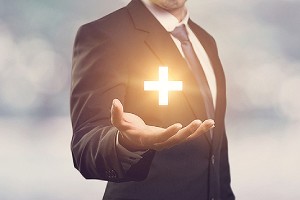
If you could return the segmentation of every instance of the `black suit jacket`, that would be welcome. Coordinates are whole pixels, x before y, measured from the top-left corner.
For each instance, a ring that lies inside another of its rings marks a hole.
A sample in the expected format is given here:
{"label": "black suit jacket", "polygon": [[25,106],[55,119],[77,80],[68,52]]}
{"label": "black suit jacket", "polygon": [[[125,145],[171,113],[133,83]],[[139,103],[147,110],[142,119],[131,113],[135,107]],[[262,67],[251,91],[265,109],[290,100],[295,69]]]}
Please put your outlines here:
{"label": "black suit jacket", "polygon": [[[91,23],[83,25],[79,30],[75,40],[73,58],[71,100],[71,114],[73,129],[73,137],[71,145],[74,165],[86,179],[99,179],[109,181],[105,194],[103,199],[170,199],[174,200],[179,199],[215,199],[230,200],[234,198],[230,185],[230,178],[227,147],[227,142],[224,125],[224,119],[226,103],[225,78],[219,58],[215,41],[209,34],[193,22],[189,20],[189,25],[205,49],[209,57],[216,76],[218,93],[215,120],[216,125],[212,141],[208,132],[193,141],[184,143],[167,150],[156,152],[150,149],[138,163],[134,164],[128,171],[124,171],[118,158],[115,144],[117,129],[110,124],[110,111],[112,100],[117,97],[124,106],[124,111],[133,113],[139,116],[149,125],[164,127],[179,122],[186,125],[195,119],[206,120],[206,115],[204,103],[198,86],[194,77],[170,36],[160,24],[139,0],[133,0],[127,6]],[[144,91],[143,85],[145,80],[158,80],[158,68],[161,64],[169,67],[169,80],[183,80],[183,91],[169,93],[169,106],[158,106],[158,92]]]}

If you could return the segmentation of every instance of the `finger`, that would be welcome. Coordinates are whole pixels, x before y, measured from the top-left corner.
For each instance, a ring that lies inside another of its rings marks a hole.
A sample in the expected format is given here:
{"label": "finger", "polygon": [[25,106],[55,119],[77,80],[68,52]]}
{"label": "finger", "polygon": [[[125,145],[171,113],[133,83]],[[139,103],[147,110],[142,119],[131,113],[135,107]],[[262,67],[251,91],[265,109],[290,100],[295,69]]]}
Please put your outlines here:
{"label": "finger", "polygon": [[150,142],[151,144],[164,142],[165,141],[177,133],[182,127],[183,126],[179,123],[175,123],[177,124],[174,124],[170,126],[163,131],[162,131],[159,133],[152,136],[154,137],[151,137],[151,140],[153,141]]}
{"label": "finger", "polygon": [[123,107],[121,103],[118,99],[114,99],[112,103],[111,112],[111,122],[114,126],[118,127],[121,123],[123,119]]}
{"label": "finger", "polygon": [[201,126],[202,122],[199,120],[195,120],[192,122],[187,126],[183,128],[174,135],[170,137],[166,140],[162,142],[154,144],[154,149],[159,150],[169,148],[182,142],[188,137],[191,135]]}
{"label": "finger", "polygon": [[148,132],[147,134],[143,135],[142,136],[140,139],[141,144],[150,148],[154,145],[153,144],[162,142],[166,140],[170,137],[177,133],[182,127],[183,126],[179,123],[175,123],[177,124],[174,124],[165,129],[163,128],[152,126],[147,126],[149,131]]}
{"label": "finger", "polygon": [[205,120],[197,130],[192,134],[186,138],[186,141],[189,141],[194,139],[198,137],[204,133],[215,127],[215,123],[214,120],[210,119],[206,120]]}

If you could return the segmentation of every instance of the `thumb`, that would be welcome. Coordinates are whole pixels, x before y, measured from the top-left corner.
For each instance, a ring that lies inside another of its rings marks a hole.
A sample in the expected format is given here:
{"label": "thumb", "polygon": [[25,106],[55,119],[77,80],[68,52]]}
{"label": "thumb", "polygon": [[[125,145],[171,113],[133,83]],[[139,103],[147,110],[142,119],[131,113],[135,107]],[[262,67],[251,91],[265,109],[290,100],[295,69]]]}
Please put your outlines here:
{"label": "thumb", "polygon": [[116,126],[120,125],[123,117],[123,106],[119,100],[118,99],[114,99],[112,102],[111,113],[111,122],[114,126],[118,127]]}

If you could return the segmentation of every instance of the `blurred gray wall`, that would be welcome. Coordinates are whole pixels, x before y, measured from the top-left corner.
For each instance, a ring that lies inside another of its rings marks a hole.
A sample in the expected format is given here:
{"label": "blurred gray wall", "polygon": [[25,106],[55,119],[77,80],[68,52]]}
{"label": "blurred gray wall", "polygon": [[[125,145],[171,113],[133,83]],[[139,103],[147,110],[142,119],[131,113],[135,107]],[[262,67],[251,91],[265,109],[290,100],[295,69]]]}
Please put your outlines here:
{"label": "blurred gray wall", "polygon": [[[0,0],[0,177],[0,200],[65,199],[101,199],[106,182],[86,180],[73,168],[69,147],[72,133],[69,115],[69,92],[72,46],[77,29],[83,24],[103,16],[129,2],[125,0],[91,0],[85,1],[67,0],[63,1],[29,0],[25,1],[19,0]],[[192,18],[214,36],[217,41],[220,55],[227,75],[228,95],[227,130],[229,141],[232,181],[232,185],[238,200],[269,199],[300,200],[300,155],[300,123],[300,36],[300,0],[233,0],[229,1],[209,0],[189,0],[188,5]]]}

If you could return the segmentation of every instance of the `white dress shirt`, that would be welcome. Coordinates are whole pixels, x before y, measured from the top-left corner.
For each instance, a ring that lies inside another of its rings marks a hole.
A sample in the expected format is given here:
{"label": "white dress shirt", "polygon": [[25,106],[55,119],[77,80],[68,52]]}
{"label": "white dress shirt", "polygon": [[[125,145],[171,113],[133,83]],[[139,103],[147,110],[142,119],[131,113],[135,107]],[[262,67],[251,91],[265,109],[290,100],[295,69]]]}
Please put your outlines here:
{"label": "white dress shirt", "polygon": [[[215,75],[209,58],[204,48],[199,41],[188,25],[189,15],[188,10],[184,19],[180,23],[177,18],[165,10],[159,7],[148,0],[142,0],[143,3],[154,16],[166,30],[166,31],[170,33],[178,26],[185,24],[186,28],[187,28],[188,36],[191,42],[195,52],[202,66],[210,88],[212,96],[213,102],[214,107],[216,107],[216,95],[217,97],[216,80]],[[130,166],[138,162],[142,158],[142,154],[147,151],[131,152],[129,151],[121,145],[118,141],[118,136],[117,134],[116,144],[117,148],[117,152],[119,156],[120,161],[124,169],[125,170],[129,170]],[[184,54],[179,40],[170,34],[170,36],[173,40],[181,54],[184,58]]]}
{"label": "white dress shirt", "polygon": [[[188,24],[189,17],[189,13],[187,10],[187,13],[184,19],[180,22],[179,22],[177,18],[168,12],[152,3],[148,0],[142,0],[142,1],[149,10],[160,23],[166,30],[166,31],[170,33],[178,26],[185,24],[186,28],[187,28],[188,36],[191,42],[195,52],[201,64],[208,82],[211,91],[213,102],[214,108],[216,105],[216,97],[217,93],[216,86],[216,80],[214,72],[209,58],[204,48],[199,41],[194,33],[193,33]],[[184,58],[184,54],[179,40],[170,34],[172,38],[178,49]]]}

